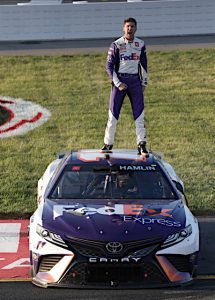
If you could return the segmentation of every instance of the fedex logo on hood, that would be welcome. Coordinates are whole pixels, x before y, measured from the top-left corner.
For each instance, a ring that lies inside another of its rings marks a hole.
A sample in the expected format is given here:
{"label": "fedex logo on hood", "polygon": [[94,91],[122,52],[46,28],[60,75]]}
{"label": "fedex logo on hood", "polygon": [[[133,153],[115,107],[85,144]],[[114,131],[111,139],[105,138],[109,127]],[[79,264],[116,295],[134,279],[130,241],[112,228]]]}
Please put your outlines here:
{"label": "fedex logo on hood", "polygon": [[66,213],[78,216],[83,216],[96,214],[109,215],[122,215],[127,216],[132,215],[137,216],[137,215],[154,217],[155,216],[160,216],[172,218],[171,211],[172,213],[172,209],[157,209],[145,207],[141,204],[116,204],[112,206],[106,206],[96,205],[92,207],[88,206],[74,205],[54,205],[53,210],[53,218],[54,220],[58,217],[63,215],[63,213]]}

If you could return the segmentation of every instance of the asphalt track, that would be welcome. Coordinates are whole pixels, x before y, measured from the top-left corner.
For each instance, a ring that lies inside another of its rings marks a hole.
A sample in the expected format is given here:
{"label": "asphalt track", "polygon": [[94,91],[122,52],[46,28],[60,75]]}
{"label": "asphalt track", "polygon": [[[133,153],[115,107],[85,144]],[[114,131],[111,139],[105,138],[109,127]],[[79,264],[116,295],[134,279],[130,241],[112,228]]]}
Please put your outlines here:
{"label": "asphalt track", "polygon": [[[113,39],[95,39],[93,40],[76,40],[48,41],[40,41],[6,42],[0,42],[0,55],[34,55],[38,56],[43,55],[66,55],[83,54],[107,52],[109,46]],[[178,49],[206,48],[215,48],[215,33],[210,35],[198,35],[186,36],[160,37],[144,38],[148,50],[155,50],[166,51]]]}
{"label": "asphalt track", "polygon": [[185,287],[172,288],[160,289],[149,289],[145,290],[141,289],[137,290],[88,290],[62,289],[63,288],[56,289],[54,288],[44,289],[34,286],[29,282],[10,282],[0,283],[0,300],[38,300],[43,299],[50,300],[48,299],[54,300],[65,299],[63,300],[72,299],[77,299],[96,300],[100,299],[105,300],[121,300],[119,299],[128,300],[140,299],[149,300],[181,300],[190,299],[194,300],[198,299],[205,300],[209,300],[215,299],[215,279],[208,279],[200,280],[200,279],[195,281],[192,285]]}
{"label": "asphalt track", "polygon": [[[200,274],[193,284],[185,287],[178,287],[161,289],[119,290],[89,290],[51,289],[42,289],[34,286],[28,281],[21,281],[0,282],[0,300],[15,300],[44,299],[48,300],[71,299],[117,299],[129,300],[138,299],[154,300],[155,299],[164,300],[197,299],[207,300],[215,299],[215,275],[214,250],[215,246],[213,240],[215,219],[203,219],[200,226],[206,233],[206,238],[201,244],[201,259]],[[107,52],[107,48],[113,39],[109,40],[64,41],[20,42],[0,42],[0,55],[66,55],[96,53]],[[198,36],[145,38],[148,50],[154,50],[167,51],[177,49],[208,48],[215,48],[215,35],[202,35]],[[210,259],[208,260],[207,254],[210,254]]]}

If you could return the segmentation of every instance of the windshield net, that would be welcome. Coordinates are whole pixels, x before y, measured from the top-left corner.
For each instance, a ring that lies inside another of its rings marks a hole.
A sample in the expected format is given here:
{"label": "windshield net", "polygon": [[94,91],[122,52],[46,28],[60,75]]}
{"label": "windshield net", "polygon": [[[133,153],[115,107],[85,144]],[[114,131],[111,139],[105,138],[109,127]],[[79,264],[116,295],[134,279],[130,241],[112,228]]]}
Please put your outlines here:
{"label": "windshield net", "polygon": [[115,170],[106,169],[101,167],[88,170],[78,166],[74,167],[66,167],[52,190],[51,194],[49,196],[53,199],[109,199],[177,199],[176,195],[168,179],[159,167],[154,165],[155,166],[133,171]]}

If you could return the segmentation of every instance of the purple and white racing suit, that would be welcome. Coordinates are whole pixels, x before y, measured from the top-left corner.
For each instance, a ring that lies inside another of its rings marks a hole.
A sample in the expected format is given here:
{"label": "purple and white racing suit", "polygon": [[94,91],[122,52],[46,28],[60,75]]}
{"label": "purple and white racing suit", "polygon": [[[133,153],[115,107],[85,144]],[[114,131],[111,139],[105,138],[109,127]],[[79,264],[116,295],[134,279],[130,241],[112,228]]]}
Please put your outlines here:
{"label": "purple and white racing suit", "polygon": [[[135,37],[132,43],[130,42],[122,36],[122,37],[113,42],[110,47],[108,52],[106,68],[112,84],[110,97],[109,116],[105,132],[104,143],[111,146],[114,142],[116,127],[120,112],[125,97],[127,94],[130,100],[134,119],[135,121],[137,144],[142,141],[146,141],[146,135],[144,123],[144,105],[143,86],[147,86],[147,62],[146,49],[144,41]],[[127,85],[127,90],[120,91],[118,88],[122,82]]]}

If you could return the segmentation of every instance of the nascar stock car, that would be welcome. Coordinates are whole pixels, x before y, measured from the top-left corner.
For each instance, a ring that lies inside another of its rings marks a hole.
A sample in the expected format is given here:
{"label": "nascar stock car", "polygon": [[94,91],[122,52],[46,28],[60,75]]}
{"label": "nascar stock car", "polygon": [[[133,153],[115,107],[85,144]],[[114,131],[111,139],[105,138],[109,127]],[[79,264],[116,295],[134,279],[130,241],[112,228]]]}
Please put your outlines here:
{"label": "nascar stock car", "polygon": [[152,152],[143,156],[139,155],[133,150],[116,150],[106,153],[95,150],[87,150],[73,151],[61,155],[49,165],[44,174],[38,183],[38,207],[30,219],[30,259],[32,278],[33,283],[41,287],[58,286],[76,288],[134,288],[157,287],[186,284],[192,281],[196,273],[199,244],[199,230],[197,220],[189,210],[184,192],[184,186],[171,165],[158,155]]}

